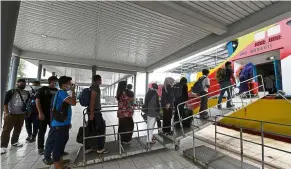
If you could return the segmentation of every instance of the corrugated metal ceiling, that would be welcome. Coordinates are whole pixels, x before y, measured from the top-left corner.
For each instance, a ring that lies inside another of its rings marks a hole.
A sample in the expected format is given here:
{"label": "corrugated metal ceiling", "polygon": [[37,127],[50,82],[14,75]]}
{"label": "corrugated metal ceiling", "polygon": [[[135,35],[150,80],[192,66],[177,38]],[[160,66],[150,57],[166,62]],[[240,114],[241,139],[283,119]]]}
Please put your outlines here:
{"label": "corrugated metal ceiling", "polygon": [[[39,52],[76,58],[93,59],[131,65],[146,67],[189,45],[206,37],[212,33],[197,26],[186,23],[147,9],[130,2],[115,2],[69,1],[33,2],[27,1],[21,3],[14,45],[23,50]],[[234,1],[212,2],[208,1],[198,2],[194,1],[192,2],[176,2],[177,4],[188,8],[223,23],[227,26],[248,16],[274,3],[270,1],[257,1],[253,2],[247,1]],[[40,35],[47,35],[46,39]]]}

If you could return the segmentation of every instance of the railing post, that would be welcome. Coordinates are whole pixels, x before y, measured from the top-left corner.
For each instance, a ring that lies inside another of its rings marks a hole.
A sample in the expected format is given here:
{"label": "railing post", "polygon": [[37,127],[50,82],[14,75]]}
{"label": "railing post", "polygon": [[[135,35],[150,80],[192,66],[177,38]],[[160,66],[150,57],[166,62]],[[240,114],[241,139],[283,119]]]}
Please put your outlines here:
{"label": "railing post", "polygon": [[116,135],[115,126],[114,125],[112,126],[113,128],[115,141],[117,141]]}
{"label": "railing post", "polygon": [[123,154],[122,153],[121,146],[122,146],[121,142],[121,138],[120,134],[117,135],[119,135],[118,139],[119,138],[118,142],[119,140],[119,155]]}
{"label": "railing post", "polygon": [[217,150],[217,116],[215,116],[215,150]]}
{"label": "railing post", "polygon": [[243,130],[244,129],[240,128],[240,146],[241,160],[241,168],[243,168]]}
{"label": "railing post", "polygon": [[85,145],[86,147],[85,143],[86,145],[85,140],[86,142],[85,137],[85,115],[87,115],[83,113],[83,165],[85,166],[86,161],[85,158]]}
{"label": "railing post", "polygon": [[196,158],[195,145],[195,127],[193,124],[193,160],[197,159]]}
{"label": "railing post", "polygon": [[264,129],[263,122],[261,122],[261,137],[262,151],[262,169],[264,169]]}

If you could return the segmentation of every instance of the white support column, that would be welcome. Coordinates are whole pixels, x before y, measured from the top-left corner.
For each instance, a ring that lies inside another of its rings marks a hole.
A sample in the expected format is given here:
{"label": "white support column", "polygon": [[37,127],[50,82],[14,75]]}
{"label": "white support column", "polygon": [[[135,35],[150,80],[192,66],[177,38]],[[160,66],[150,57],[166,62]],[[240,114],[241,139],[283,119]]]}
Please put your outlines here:
{"label": "white support column", "polygon": [[93,65],[92,68],[92,83],[93,81],[93,76],[96,75],[97,68],[96,65]]}
{"label": "white support column", "polygon": [[[136,88],[137,80],[137,76],[138,75],[134,74],[134,83],[133,81],[134,85],[133,87],[134,87],[133,91],[134,89],[134,93],[135,95],[133,96],[136,97]],[[134,98],[134,99],[135,99],[136,98]]]}
{"label": "white support column", "polygon": [[9,72],[9,68],[12,52],[13,47],[13,43],[15,35],[16,26],[19,12],[20,5],[20,1],[2,1],[1,4],[1,23],[5,23],[6,24],[1,24],[1,72],[1,108],[1,122],[2,120],[2,115],[4,107],[3,106],[5,93],[6,93],[7,86],[7,81]]}
{"label": "white support column", "polygon": [[41,78],[42,68],[42,64],[38,64],[37,78],[37,80],[39,80],[40,82]]}
{"label": "white support column", "polygon": [[17,77],[18,67],[19,69],[20,58],[16,56],[13,56],[11,62],[12,60],[12,66],[9,79],[9,84],[8,89],[11,89],[15,87]]}
{"label": "white support column", "polygon": [[145,94],[146,94],[148,90],[149,78],[149,72],[146,72],[146,76],[145,87]]}

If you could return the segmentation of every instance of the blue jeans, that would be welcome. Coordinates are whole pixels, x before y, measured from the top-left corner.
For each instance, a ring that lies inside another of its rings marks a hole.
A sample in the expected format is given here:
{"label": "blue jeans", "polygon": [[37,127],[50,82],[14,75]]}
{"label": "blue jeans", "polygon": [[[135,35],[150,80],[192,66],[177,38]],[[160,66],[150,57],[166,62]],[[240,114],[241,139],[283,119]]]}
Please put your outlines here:
{"label": "blue jeans", "polygon": [[44,157],[46,160],[50,160],[51,159],[51,155],[53,152],[53,162],[57,162],[60,161],[62,155],[63,155],[66,144],[69,138],[69,132],[70,126],[68,125],[64,126],[54,127],[51,126],[46,142],[45,146]]}
{"label": "blue jeans", "polygon": [[[226,87],[230,86],[232,85],[230,81],[223,81],[225,82],[221,82],[220,85],[220,89],[222,89],[220,92],[220,94],[218,99],[218,103],[219,105],[222,101],[223,95],[224,97],[225,92],[227,92],[227,101],[228,99],[227,104],[227,106],[230,106],[231,105],[232,91],[232,87],[226,88]],[[223,89],[224,88],[225,88],[227,89]]]}

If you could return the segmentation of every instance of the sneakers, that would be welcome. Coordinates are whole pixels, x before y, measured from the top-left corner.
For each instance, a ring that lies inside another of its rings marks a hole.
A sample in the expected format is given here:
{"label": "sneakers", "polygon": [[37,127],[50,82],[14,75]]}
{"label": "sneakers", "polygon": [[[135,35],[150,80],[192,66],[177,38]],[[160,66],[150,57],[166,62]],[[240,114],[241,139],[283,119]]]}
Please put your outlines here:
{"label": "sneakers", "polygon": [[22,147],[24,145],[18,142],[15,143],[13,143],[12,146],[17,147]]}
{"label": "sneakers", "polygon": [[85,154],[87,154],[93,151],[93,149],[91,148],[86,150],[85,149]]}
{"label": "sneakers", "polygon": [[32,143],[36,141],[36,138],[35,137],[31,137],[28,141],[30,143]]}
{"label": "sneakers", "polygon": [[236,106],[232,104],[230,105],[225,106],[228,108],[234,108]]}
{"label": "sneakers", "polygon": [[8,153],[7,152],[7,148],[3,147],[1,147],[1,155],[4,154]]}
{"label": "sneakers", "polygon": [[26,141],[30,141],[32,137],[30,136],[29,135],[26,139]]}
{"label": "sneakers", "polygon": [[44,149],[38,149],[38,153],[39,155],[43,155],[44,153]]}
{"label": "sneakers", "polygon": [[129,145],[132,143],[130,142],[122,142],[122,144]]}
{"label": "sneakers", "polygon": [[99,154],[106,154],[110,152],[110,149],[106,149],[104,148],[101,150],[100,150],[95,151]]}
{"label": "sneakers", "polygon": [[63,152],[62,156],[66,156],[70,154],[67,152]]}
{"label": "sneakers", "polygon": [[219,109],[222,109],[222,107],[220,103],[219,105],[217,105],[218,110]]}
{"label": "sneakers", "polygon": [[53,163],[52,159],[43,159],[43,163],[47,165],[52,165]]}

